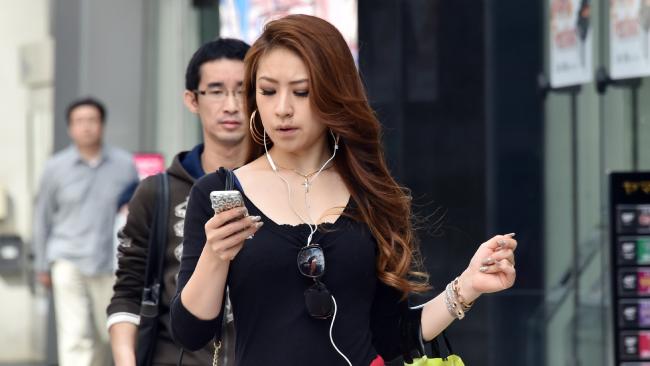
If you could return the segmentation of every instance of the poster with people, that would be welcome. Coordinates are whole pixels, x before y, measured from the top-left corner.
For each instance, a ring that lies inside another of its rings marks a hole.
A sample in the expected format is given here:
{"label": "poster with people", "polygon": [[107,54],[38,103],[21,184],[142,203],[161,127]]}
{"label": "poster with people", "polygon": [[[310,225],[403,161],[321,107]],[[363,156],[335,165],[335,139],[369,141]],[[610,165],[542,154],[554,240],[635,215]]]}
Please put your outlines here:
{"label": "poster with people", "polygon": [[330,22],[342,33],[355,59],[358,60],[357,13],[357,0],[220,0],[220,36],[242,39],[251,45],[261,33],[264,25],[269,21],[291,14],[306,14],[320,17]]}
{"label": "poster with people", "polygon": [[620,79],[642,77],[650,75],[650,0],[610,0],[610,74],[613,79]]}
{"label": "poster with people", "polygon": [[551,86],[555,88],[565,87],[590,82],[593,77],[592,40],[591,0],[549,0],[549,42],[550,64],[549,69]]}

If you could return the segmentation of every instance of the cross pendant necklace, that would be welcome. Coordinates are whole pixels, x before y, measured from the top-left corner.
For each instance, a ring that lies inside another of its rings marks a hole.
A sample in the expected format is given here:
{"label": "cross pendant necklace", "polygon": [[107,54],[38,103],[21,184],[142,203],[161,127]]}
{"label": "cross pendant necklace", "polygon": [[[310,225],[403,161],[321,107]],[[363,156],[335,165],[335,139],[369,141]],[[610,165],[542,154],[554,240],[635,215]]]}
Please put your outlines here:
{"label": "cross pendant necklace", "polygon": [[305,193],[309,193],[310,188],[312,184],[312,182],[310,182],[310,178],[312,178],[319,171],[315,171],[306,175],[304,175],[296,170],[293,170],[293,172],[300,176],[304,179],[304,181],[301,185],[305,188]]}
{"label": "cross pendant necklace", "polygon": [[[304,181],[301,185],[303,186],[305,190],[305,194],[309,193],[312,183],[310,180],[313,176],[317,174],[319,171],[317,170],[305,175],[298,171],[294,169],[288,169],[280,167],[283,169],[288,170],[289,170],[300,176],[304,179]],[[332,165],[326,167],[322,170],[326,170],[329,169]]]}
{"label": "cross pendant necklace", "polygon": [[302,184],[305,189],[305,193],[309,193],[309,191],[311,184],[308,179],[307,177],[303,178],[305,179],[304,183]]}

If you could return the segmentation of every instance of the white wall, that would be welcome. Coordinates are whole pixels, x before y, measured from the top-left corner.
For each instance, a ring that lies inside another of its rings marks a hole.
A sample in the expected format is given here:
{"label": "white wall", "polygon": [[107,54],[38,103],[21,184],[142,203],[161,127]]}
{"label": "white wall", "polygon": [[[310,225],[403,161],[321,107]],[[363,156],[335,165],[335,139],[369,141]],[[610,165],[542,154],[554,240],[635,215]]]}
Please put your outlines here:
{"label": "white wall", "polygon": [[[30,115],[35,108],[46,109],[51,106],[51,82],[37,86],[25,85],[22,80],[28,66],[21,62],[21,50],[36,43],[45,45],[49,44],[48,0],[34,0],[26,2],[17,2],[10,0],[0,0],[0,99],[2,106],[0,110],[0,184],[6,186],[11,198],[14,202],[15,225],[3,226],[3,232],[14,231],[27,237],[30,230],[29,208],[31,204],[29,193],[31,186],[29,164],[28,160],[33,154],[28,145],[31,138],[28,133]],[[42,136],[50,126],[39,126],[38,134]],[[51,118],[41,114],[39,118]],[[41,143],[49,144],[48,139]]]}
{"label": "white wall", "polygon": [[[12,0],[0,0],[0,185],[5,187],[12,203],[9,220],[0,223],[0,233],[16,233],[25,239],[29,239],[34,180],[34,171],[51,148],[51,129],[52,87],[51,80],[41,79],[39,84],[25,85],[22,76],[34,71],[33,66],[22,62],[21,57],[31,51],[40,53],[46,63],[49,44],[49,0],[16,1]],[[23,278],[1,276],[0,281],[0,312],[0,363],[28,361],[42,357],[42,335],[42,305],[31,296]],[[38,148],[30,148],[30,141],[38,143]],[[49,65],[41,70],[47,75]],[[30,125],[34,127],[35,134],[30,133]],[[38,45],[44,45],[40,51]]]}

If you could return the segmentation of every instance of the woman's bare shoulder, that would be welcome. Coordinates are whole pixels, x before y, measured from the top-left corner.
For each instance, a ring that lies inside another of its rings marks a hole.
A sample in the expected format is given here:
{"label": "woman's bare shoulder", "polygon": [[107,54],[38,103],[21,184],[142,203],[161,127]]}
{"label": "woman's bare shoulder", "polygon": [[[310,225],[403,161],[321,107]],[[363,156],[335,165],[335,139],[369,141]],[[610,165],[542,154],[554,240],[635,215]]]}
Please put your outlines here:
{"label": "woman's bare shoulder", "polygon": [[263,157],[260,157],[234,170],[237,176],[246,175],[264,170],[266,161]]}
{"label": "woman's bare shoulder", "polygon": [[243,183],[252,182],[267,179],[268,175],[272,173],[272,171],[268,164],[268,162],[264,156],[263,156],[233,171],[242,184]]}

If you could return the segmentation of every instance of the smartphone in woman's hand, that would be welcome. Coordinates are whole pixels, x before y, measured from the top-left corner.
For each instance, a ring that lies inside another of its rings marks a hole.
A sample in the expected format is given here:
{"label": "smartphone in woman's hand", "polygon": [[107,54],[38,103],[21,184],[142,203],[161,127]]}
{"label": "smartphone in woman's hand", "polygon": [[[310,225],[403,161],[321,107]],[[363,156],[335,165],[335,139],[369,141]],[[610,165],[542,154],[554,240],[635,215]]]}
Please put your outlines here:
{"label": "smartphone in woman's hand", "polygon": [[212,207],[215,213],[215,215],[222,212],[229,210],[236,207],[241,207],[244,205],[242,196],[240,191],[234,190],[226,190],[224,191],[212,191],[210,194],[210,198]]}
{"label": "smartphone in woman's hand", "polygon": [[[216,215],[222,212],[238,207],[244,207],[243,198],[240,191],[234,190],[227,190],[225,191],[212,191],[210,194],[210,198],[212,207]],[[241,219],[249,215],[246,213],[240,217],[233,219],[229,221],[224,224],[225,225],[230,223]],[[251,235],[248,239],[252,238]]]}

